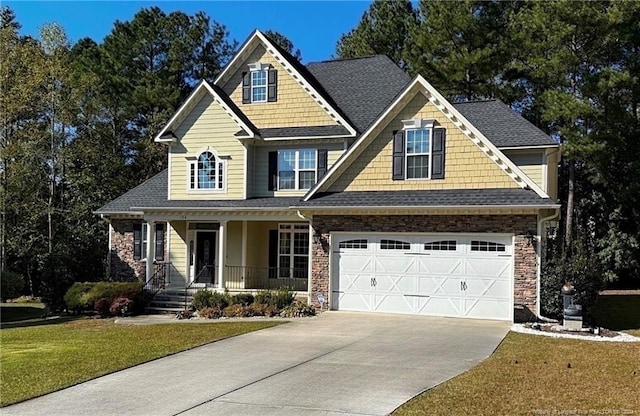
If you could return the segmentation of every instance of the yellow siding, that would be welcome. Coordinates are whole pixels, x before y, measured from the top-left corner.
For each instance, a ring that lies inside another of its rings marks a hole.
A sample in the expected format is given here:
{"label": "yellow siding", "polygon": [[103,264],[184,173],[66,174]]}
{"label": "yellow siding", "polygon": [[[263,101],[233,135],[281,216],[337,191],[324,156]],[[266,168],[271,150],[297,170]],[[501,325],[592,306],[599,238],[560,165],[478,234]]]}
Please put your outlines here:
{"label": "yellow siding", "polygon": [[186,221],[173,221],[169,223],[170,241],[169,260],[172,264],[170,278],[171,285],[180,286],[185,286],[187,279],[187,262],[186,258],[187,254],[187,250]]}
{"label": "yellow siding", "polygon": [[[268,153],[282,149],[327,149],[328,168],[330,168],[344,152],[344,144],[341,142],[326,142],[305,140],[296,145],[279,145],[275,144],[271,146],[257,146],[254,148],[255,154],[255,168],[254,186],[252,194],[255,196],[274,196],[274,192],[268,190]],[[287,196],[305,195],[308,190],[301,191],[292,191],[286,192]],[[285,196],[284,192],[277,192],[278,196]]]}
{"label": "yellow siding", "polygon": [[[417,190],[450,189],[514,188],[518,186],[511,178],[488,157],[438,109],[426,99],[422,93],[418,93],[399,113],[351,164],[339,178],[329,187],[329,192],[377,190],[385,191],[394,190]],[[393,181],[391,172],[392,168],[392,136],[394,130],[400,130],[404,127],[401,121],[416,118],[435,119],[446,131],[445,180],[415,180]]]}
{"label": "yellow siding", "polygon": [[[244,147],[233,135],[241,129],[237,125],[213,99],[210,95],[206,94],[174,132],[179,138],[179,143],[171,147],[170,156],[171,169],[169,173],[170,187],[170,199],[244,199]],[[198,153],[208,147],[215,151],[218,155],[226,158],[226,190],[213,192],[191,191],[187,189],[189,181],[187,168],[188,164],[187,157],[196,157]]]}
{"label": "yellow siding", "polygon": [[546,185],[544,182],[544,173],[543,158],[544,150],[532,151],[522,151],[513,150],[509,151],[504,151],[505,155],[511,159],[522,171],[526,175],[536,183],[541,189],[545,189]]}
{"label": "yellow siding", "polygon": [[268,267],[269,230],[277,230],[279,222],[258,221],[260,222],[248,222],[247,239],[247,266],[254,267]]}
{"label": "yellow siding", "polygon": [[[259,45],[242,64],[238,70],[225,84],[222,88],[230,96],[232,100],[248,117],[258,128],[335,125],[337,124],[318,103],[314,101],[311,97],[293,78],[266,50],[263,46]],[[251,104],[242,104],[242,73],[249,71],[248,64],[255,63],[270,64],[278,71],[277,96],[277,101]]]}
{"label": "yellow siding", "polygon": [[547,193],[553,200],[557,200],[558,186],[558,166],[560,155],[560,151],[556,149],[552,149],[547,156]]}
{"label": "yellow siding", "polygon": [[225,265],[236,266],[242,266],[242,222],[238,221],[231,221],[227,223],[227,231],[226,260]]}

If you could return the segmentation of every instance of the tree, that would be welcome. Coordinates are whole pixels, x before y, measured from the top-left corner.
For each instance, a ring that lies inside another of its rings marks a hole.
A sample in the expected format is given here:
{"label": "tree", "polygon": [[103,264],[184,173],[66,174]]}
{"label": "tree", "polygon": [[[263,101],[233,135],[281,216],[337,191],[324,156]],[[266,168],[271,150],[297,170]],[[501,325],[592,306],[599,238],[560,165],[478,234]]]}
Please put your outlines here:
{"label": "tree", "polygon": [[302,57],[300,49],[295,48],[293,43],[287,37],[276,31],[268,30],[263,34],[273,42],[278,45],[290,54],[299,61],[302,61]]}
{"label": "tree", "polygon": [[403,69],[406,65],[406,59],[403,52],[411,43],[410,34],[418,22],[418,16],[409,0],[375,0],[364,14],[356,28],[341,37],[336,47],[336,53],[339,58],[349,58],[381,54],[385,54]]}

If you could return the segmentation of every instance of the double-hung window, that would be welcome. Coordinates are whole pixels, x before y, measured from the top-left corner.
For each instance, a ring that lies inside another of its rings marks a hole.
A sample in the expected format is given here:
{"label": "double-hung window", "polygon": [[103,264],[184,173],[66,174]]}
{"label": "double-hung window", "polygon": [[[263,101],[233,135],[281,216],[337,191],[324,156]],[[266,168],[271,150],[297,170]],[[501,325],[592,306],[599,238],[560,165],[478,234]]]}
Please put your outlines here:
{"label": "double-hung window", "polygon": [[189,190],[217,190],[219,191],[224,189],[225,171],[225,161],[210,151],[204,151],[198,156],[196,160],[189,163],[190,180],[189,185]]}
{"label": "double-hung window", "polygon": [[316,175],[317,153],[316,149],[306,149],[302,150],[282,150],[278,151],[278,190],[301,190],[310,189],[316,181]]}
{"label": "double-hung window", "polygon": [[430,179],[430,170],[431,148],[430,143],[431,129],[414,129],[406,131],[406,179]]}
{"label": "double-hung window", "polygon": [[250,72],[251,76],[251,102],[267,102],[267,79],[268,75],[267,70],[256,70]]}
{"label": "double-hung window", "polygon": [[307,278],[308,274],[309,258],[309,229],[307,224],[279,224],[278,247],[278,277]]}

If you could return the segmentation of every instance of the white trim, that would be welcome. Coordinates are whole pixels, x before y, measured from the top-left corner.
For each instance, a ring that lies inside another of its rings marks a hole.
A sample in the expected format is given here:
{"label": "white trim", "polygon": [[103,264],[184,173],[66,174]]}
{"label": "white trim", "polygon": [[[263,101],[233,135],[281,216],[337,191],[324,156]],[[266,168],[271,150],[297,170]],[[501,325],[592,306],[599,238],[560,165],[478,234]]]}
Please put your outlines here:
{"label": "white trim", "polygon": [[[404,133],[405,131],[404,144],[404,179],[409,181],[420,180],[431,180],[433,164],[432,161],[432,150],[433,136],[434,130],[431,122],[431,126],[423,127],[409,127],[405,126]],[[408,153],[408,136],[409,132],[423,132],[426,131],[428,135],[428,153]],[[418,157],[420,156],[427,156],[428,160],[428,168],[427,177],[420,177],[408,178],[408,174],[409,170],[408,163],[410,157]],[[418,122],[418,125],[422,126],[422,122]]]}
{"label": "white trim", "polygon": [[417,206],[410,205],[402,206],[291,206],[290,209],[305,210],[311,211],[316,210],[347,210],[351,209],[356,210],[394,210],[417,209],[421,210],[442,209],[468,209],[472,210],[483,209],[532,209],[556,209],[560,208],[560,204],[555,204],[551,205],[447,205]]}
{"label": "white trim", "polygon": [[248,138],[255,138],[255,133],[248,125],[243,122],[239,116],[226,105],[224,101],[207,82],[206,80],[202,80],[198,86],[193,90],[189,96],[167,123],[159,133],[155,136],[154,141],[161,143],[166,141],[160,139],[162,135],[172,127],[174,123],[178,120],[180,115],[187,109],[191,102],[197,96],[199,96],[201,90],[205,89],[210,93],[214,100],[229,116],[236,124],[248,134]]}
{"label": "white trim", "polygon": [[[242,141],[244,157],[243,166],[244,171],[243,180],[243,199],[247,199],[248,194],[249,196],[248,183],[248,144],[243,142]],[[255,179],[255,172],[251,172],[253,173],[253,179],[252,183]]]}
{"label": "white trim", "polygon": [[434,105],[498,166],[522,188],[530,187],[540,196],[544,198],[549,197],[536,183],[529,178],[494,145],[434,88],[422,76],[418,75],[385,111],[353,145],[334,164],[324,176],[312,187],[303,200],[307,201],[333,177],[335,173],[363,143],[368,140],[370,135],[378,129],[386,118],[399,104],[403,102],[416,87],[422,87],[414,93],[422,93],[424,88],[425,95],[430,103]]}
{"label": "white trim", "polygon": [[224,276],[224,270],[226,262],[226,231],[227,221],[222,219],[219,223],[218,236],[217,234],[218,240],[218,285],[217,289],[219,292],[223,292],[225,287]]}
{"label": "white trim", "polygon": [[547,194],[549,190],[548,181],[548,162],[547,153],[545,150],[542,155],[542,161],[541,165],[542,171],[542,179],[543,189]]}
{"label": "white trim", "polygon": [[172,157],[172,152],[173,146],[171,143],[168,147],[168,169],[167,173],[168,177],[167,184],[167,200],[171,200],[171,180],[168,178],[171,178],[172,169],[172,165],[171,161]]}
{"label": "white trim", "polygon": [[[300,188],[299,185],[300,173],[313,171],[314,175],[313,183],[317,181],[318,149],[312,148],[291,148],[289,149],[277,149],[277,169],[276,173],[277,181],[277,188],[275,192],[285,193],[296,192],[300,191],[304,192],[311,188]],[[294,188],[280,189],[280,152],[293,152],[294,154],[293,168],[294,176]],[[314,166],[313,170],[309,169],[302,169],[299,167],[300,159],[300,153],[306,151],[314,151],[313,161],[314,159]]]}
{"label": "white trim", "polygon": [[273,57],[316,103],[322,107],[331,118],[340,125],[344,126],[354,136],[358,133],[345,118],[341,116],[339,112],[325,100],[322,96],[289,62],[272,44],[259,30],[256,30],[245,42],[241,49],[235,55],[214,81],[214,85],[219,85],[224,82],[226,82],[238,65],[241,56],[253,46],[256,38],[262,43],[268,53],[270,53]]}
{"label": "white trim", "polygon": [[[268,102],[268,69],[260,69],[255,69],[257,70],[251,69],[249,72],[249,83],[250,103],[264,103]],[[265,81],[264,86],[260,85],[253,86],[254,76],[256,73],[263,73],[265,77]],[[253,95],[254,89],[258,88],[264,88],[264,99],[260,100],[254,100]]]}
{"label": "white trim", "polygon": [[[223,194],[227,193],[227,159],[223,156],[219,155],[217,151],[209,146],[203,148],[197,152],[195,158],[189,157],[186,158],[187,166],[186,165],[187,178],[186,189],[187,193],[200,194],[204,193],[207,194]],[[199,177],[198,172],[198,165],[200,156],[206,152],[213,154],[215,159],[216,183],[214,184],[219,185],[218,178],[220,165],[222,165],[222,176],[221,187],[209,188],[198,188],[198,181]],[[192,179],[194,183],[195,188],[191,188]],[[196,176],[193,178],[191,177],[192,173]]]}
{"label": "white trim", "polygon": [[[171,263],[171,231],[173,228],[169,221],[165,221],[165,231],[166,241],[165,254],[166,252],[165,262]],[[172,269],[169,265],[168,269],[168,273],[166,277],[167,284],[169,284],[170,286]]]}
{"label": "white trim", "polygon": [[559,144],[555,144],[553,145],[549,145],[527,146],[513,146],[497,147],[501,150],[539,150],[546,149],[559,148],[560,146]]}
{"label": "white trim", "polygon": [[289,136],[285,137],[267,138],[260,139],[265,142],[285,141],[296,140],[312,140],[316,139],[320,140],[329,139],[341,139],[351,137],[353,137],[349,135],[329,135],[325,136]]}

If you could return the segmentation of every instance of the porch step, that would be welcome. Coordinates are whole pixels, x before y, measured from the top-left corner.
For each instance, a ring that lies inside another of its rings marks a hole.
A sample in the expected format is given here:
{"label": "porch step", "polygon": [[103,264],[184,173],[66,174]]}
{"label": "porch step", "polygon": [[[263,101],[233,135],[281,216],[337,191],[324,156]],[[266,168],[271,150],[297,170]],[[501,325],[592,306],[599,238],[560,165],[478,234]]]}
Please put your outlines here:
{"label": "porch step", "polygon": [[175,314],[184,310],[184,308],[182,307],[171,308],[169,307],[156,307],[150,306],[145,308],[145,311],[149,314]]}
{"label": "porch step", "polygon": [[185,304],[187,308],[191,305],[195,291],[196,290],[186,290],[186,297],[184,288],[166,288],[157,293],[150,302],[149,306],[145,308],[145,312],[152,314],[171,314],[179,312],[185,309]]}

